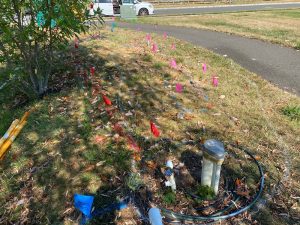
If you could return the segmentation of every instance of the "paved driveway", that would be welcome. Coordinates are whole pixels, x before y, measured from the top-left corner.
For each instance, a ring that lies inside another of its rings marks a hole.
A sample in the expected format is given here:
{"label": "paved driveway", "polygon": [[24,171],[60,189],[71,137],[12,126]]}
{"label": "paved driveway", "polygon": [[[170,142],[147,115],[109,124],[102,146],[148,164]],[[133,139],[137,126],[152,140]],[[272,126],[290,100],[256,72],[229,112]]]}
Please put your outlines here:
{"label": "paved driveway", "polygon": [[139,26],[143,32],[152,32],[162,34],[165,32],[174,37],[211,50],[221,55],[226,55],[247,69],[261,76],[272,83],[284,89],[294,93],[300,96],[300,51],[290,48],[254,39],[251,39],[229,34],[205,30],[181,27],[143,24],[139,24],[119,23],[119,26],[124,28],[135,29]]}

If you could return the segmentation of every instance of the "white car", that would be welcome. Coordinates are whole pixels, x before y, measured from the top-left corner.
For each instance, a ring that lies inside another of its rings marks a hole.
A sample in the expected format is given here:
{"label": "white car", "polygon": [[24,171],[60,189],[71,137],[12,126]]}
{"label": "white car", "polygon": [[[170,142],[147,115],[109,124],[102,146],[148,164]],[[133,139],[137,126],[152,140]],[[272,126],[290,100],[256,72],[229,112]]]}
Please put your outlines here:
{"label": "white car", "polygon": [[102,10],[102,14],[108,16],[113,16],[119,14],[120,14],[120,5],[132,5],[134,6],[136,11],[136,15],[142,16],[154,14],[154,8],[152,4],[147,2],[141,2],[137,0],[94,0],[94,4],[93,8],[95,11],[98,7]]}

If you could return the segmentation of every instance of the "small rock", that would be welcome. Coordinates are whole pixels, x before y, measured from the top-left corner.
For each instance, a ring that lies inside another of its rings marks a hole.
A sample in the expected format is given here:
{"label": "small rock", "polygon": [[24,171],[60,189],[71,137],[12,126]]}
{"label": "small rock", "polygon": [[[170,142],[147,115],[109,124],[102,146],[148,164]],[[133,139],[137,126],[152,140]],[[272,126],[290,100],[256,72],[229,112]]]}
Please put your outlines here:
{"label": "small rock", "polygon": [[132,116],[133,115],[131,111],[129,111],[124,115],[127,116]]}
{"label": "small rock", "polygon": [[104,161],[99,161],[96,165],[97,167],[101,166],[106,162]]}
{"label": "small rock", "polygon": [[22,205],[23,205],[25,201],[23,200],[25,199],[22,199],[17,202],[17,206]]}
{"label": "small rock", "polygon": [[178,102],[176,102],[175,105],[176,108],[178,109],[182,108],[182,104]]}
{"label": "small rock", "polygon": [[238,122],[239,121],[238,118],[232,116],[229,118],[235,122]]}
{"label": "small rock", "polygon": [[219,95],[221,96],[218,98],[223,99],[225,98],[225,95]]}
{"label": "small rock", "polygon": [[184,163],[180,162],[177,167],[180,168],[184,167],[185,166]]}
{"label": "small rock", "polygon": [[180,119],[184,119],[185,114],[182,112],[181,112],[177,114],[177,118]]}
{"label": "small rock", "polygon": [[202,109],[201,107],[200,112],[206,113],[208,110],[209,109],[203,108]]}
{"label": "small rock", "polygon": [[192,113],[192,109],[187,109],[189,108],[182,107],[182,110],[187,113]]}
{"label": "small rock", "polygon": [[177,97],[174,95],[170,95],[170,98],[174,99],[172,100],[177,100]]}

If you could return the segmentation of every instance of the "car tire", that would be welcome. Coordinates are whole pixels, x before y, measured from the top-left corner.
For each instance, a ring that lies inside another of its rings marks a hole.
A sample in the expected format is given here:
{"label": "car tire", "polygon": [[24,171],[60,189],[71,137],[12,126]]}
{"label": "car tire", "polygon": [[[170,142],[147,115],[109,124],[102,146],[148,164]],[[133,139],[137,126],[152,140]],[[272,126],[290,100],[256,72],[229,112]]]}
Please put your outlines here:
{"label": "car tire", "polygon": [[141,8],[143,9],[140,9],[138,15],[140,16],[144,16],[149,15],[149,11],[145,8]]}

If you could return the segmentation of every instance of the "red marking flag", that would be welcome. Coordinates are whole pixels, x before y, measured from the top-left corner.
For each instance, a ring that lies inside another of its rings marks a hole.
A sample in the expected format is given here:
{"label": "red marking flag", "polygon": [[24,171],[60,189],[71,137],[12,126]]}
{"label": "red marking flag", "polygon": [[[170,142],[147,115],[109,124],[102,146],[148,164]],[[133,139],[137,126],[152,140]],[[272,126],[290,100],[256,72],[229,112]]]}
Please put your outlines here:
{"label": "red marking flag", "polygon": [[94,75],[95,73],[95,67],[93,65],[91,68],[90,66],[90,71],[91,75]]}
{"label": "red marking flag", "polygon": [[76,49],[79,47],[79,41],[76,37],[74,40],[74,45]]}
{"label": "red marking flag", "polygon": [[107,106],[111,106],[112,104],[109,98],[103,94],[102,93],[102,97],[104,102]]}
{"label": "red marking flag", "polygon": [[158,129],[155,124],[151,121],[150,120],[150,125],[152,134],[156,137],[159,137],[160,135],[160,133]]}

